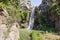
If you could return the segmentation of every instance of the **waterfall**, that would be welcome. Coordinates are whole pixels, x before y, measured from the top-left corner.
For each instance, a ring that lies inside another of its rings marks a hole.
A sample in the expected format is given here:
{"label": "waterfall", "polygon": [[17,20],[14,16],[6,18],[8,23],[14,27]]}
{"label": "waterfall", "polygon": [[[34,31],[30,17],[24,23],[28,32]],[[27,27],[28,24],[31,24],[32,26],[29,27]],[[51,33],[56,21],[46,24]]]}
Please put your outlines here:
{"label": "waterfall", "polygon": [[[42,0],[39,2],[41,3],[39,3],[36,5],[35,5],[31,12],[29,23],[29,25],[27,29],[30,30],[32,30],[34,25],[34,20],[35,8],[36,6],[39,7],[39,6],[42,2]],[[26,4],[27,8],[30,8],[27,6]],[[27,0],[25,0],[25,1],[26,1]]]}
{"label": "waterfall", "polygon": [[33,8],[31,12],[30,18],[29,25],[27,29],[29,30],[33,29],[34,24],[34,20],[35,8]]}

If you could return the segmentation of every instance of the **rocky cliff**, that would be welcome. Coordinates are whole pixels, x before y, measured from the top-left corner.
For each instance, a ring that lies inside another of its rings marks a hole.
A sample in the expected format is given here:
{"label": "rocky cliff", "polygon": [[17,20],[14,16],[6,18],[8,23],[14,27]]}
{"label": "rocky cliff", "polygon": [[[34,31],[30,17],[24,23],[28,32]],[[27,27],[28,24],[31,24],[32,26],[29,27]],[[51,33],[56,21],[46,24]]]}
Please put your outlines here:
{"label": "rocky cliff", "polygon": [[[60,25],[59,24],[60,24],[60,16],[58,11],[60,10],[60,6],[58,4],[60,3],[59,0],[42,0],[42,2],[41,5],[39,7],[40,10],[40,9],[42,14],[40,14],[41,16],[40,16],[41,18],[40,18],[41,22],[40,22],[42,25],[46,25],[49,26],[50,25],[50,27],[54,27],[56,30],[60,31]],[[44,18],[42,19],[42,18]],[[44,20],[42,21],[42,20]],[[44,22],[43,22],[44,21]]]}
{"label": "rocky cliff", "polygon": [[1,8],[0,11],[0,40],[18,40],[19,38],[19,27],[18,23],[14,21],[13,23],[13,20],[10,19],[14,19],[10,16],[9,15],[6,10]]}

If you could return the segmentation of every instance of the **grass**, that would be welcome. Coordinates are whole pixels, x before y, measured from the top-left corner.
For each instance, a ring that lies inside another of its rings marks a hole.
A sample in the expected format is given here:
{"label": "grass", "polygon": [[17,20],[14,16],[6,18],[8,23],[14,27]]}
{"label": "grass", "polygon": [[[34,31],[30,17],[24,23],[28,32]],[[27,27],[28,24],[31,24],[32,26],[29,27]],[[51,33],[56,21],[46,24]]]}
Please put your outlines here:
{"label": "grass", "polygon": [[19,40],[60,40],[60,36],[50,33],[41,31],[32,30],[20,29],[20,35],[18,36],[20,36]]}

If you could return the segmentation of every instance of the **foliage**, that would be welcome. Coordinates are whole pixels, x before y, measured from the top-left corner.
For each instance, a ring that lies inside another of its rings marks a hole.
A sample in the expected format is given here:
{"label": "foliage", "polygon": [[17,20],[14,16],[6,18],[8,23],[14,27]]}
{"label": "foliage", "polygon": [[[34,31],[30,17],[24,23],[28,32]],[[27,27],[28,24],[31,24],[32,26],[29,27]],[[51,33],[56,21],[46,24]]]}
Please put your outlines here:
{"label": "foliage", "polygon": [[19,14],[19,11],[16,15],[17,17],[20,21],[20,22],[24,23],[22,22],[27,22],[29,19],[29,11],[27,10],[23,10],[25,11],[21,11]]}
{"label": "foliage", "polygon": [[24,32],[22,28],[22,30],[20,29],[19,35],[20,33],[19,37],[20,36],[19,40],[30,40],[30,35],[29,37],[30,33],[31,32],[27,32],[27,30],[24,30]]}
{"label": "foliage", "polygon": [[31,35],[32,33],[32,40],[43,40],[42,35],[42,34],[36,31],[32,31]]}
{"label": "foliage", "polygon": [[[41,31],[35,31],[35,30],[26,30],[26,29],[20,29],[20,33],[19,33],[20,35],[19,36],[20,36],[19,40],[60,40],[60,38],[57,38],[57,36],[55,34],[52,35],[51,33],[47,33],[47,32],[46,33]],[[53,35],[55,35],[54,37]],[[59,37],[59,36],[58,36]]]}
{"label": "foliage", "polygon": [[20,30],[20,39],[18,40],[42,40],[42,35],[37,31],[30,31],[24,30],[26,31]]}
{"label": "foliage", "polygon": [[20,3],[21,2],[23,1],[20,0],[0,0],[0,8],[4,9],[3,8],[7,11],[7,12],[9,15],[10,16],[17,22],[21,23],[22,22],[27,22],[29,19],[29,11],[27,9],[20,11],[22,9]]}
{"label": "foliage", "polygon": [[[46,4],[48,10],[49,9],[49,11],[47,12],[41,12],[43,11],[40,12],[39,21],[41,29],[46,31],[47,30],[53,32],[51,31],[55,30],[54,33],[56,30],[55,26],[56,22],[57,20],[58,22],[58,18],[60,15],[60,4],[59,6],[60,1],[58,0],[52,0],[52,2],[50,4],[49,2],[47,6]],[[48,7],[49,5],[49,8]]]}

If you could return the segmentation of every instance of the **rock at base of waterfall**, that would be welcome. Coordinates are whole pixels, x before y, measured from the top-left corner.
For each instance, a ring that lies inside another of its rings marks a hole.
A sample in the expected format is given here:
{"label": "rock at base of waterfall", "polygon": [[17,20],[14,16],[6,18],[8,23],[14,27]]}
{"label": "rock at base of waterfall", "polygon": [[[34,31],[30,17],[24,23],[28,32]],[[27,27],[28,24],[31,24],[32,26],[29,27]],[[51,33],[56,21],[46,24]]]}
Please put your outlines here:
{"label": "rock at base of waterfall", "polygon": [[7,39],[5,40],[18,40],[19,38],[19,32],[17,23],[13,23],[12,28],[11,26],[10,32]]}
{"label": "rock at base of waterfall", "polygon": [[15,20],[14,22],[12,18],[11,20],[11,18],[8,14],[4,14],[6,13],[6,9],[5,11],[3,10],[1,11],[0,12],[0,40],[18,40],[19,36],[19,26],[17,22],[15,24]]}

